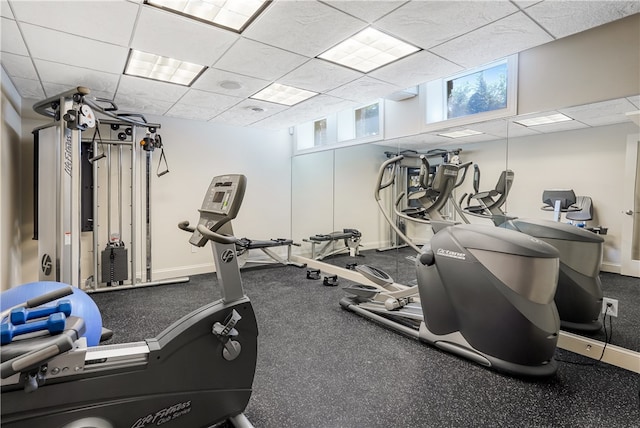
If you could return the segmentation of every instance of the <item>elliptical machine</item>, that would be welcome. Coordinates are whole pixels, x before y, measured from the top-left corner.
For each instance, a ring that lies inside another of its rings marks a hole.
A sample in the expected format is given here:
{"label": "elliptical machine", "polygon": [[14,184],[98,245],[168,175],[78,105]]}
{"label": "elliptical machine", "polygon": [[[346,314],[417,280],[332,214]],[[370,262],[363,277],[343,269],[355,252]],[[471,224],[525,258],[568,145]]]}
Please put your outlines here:
{"label": "elliptical machine", "polygon": [[222,298],[198,309],[180,319],[154,338],[139,342],[88,347],[82,335],[83,319],[68,317],[65,331],[60,334],[16,341],[2,347],[1,375],[2,379],[2,425],[7,427],[106,428],[140,428],[159,425],[170,427],[206,427],[228,420],[236,426],[248,427],[252,426],[243,414],[251,395],[257,355],[257,325],[251,302],[244,294],[236,257],[236,238],[221,233],[237,214],[245,192],[246,178],[242,175],[223,175],[213,179],[203,200],[198,228],[190,228],[186,221],[179,224],[180,228],[192,233],[190,243],[200,247],[211,241]]}
{"label": "elliptical machine", "polygon": [[[503,170],[493,190],[479,192],[480,172],[478,165],[474,165],[473,194],[463,195],[455,207],[465,223],[469,223],[466,214],[489,219],[498,227],[519,231],[553,245],[559,251],[560,265],[558,284],[554,299],[559,313],[562,328],[589,333],[598,332],[603,327],[599,317],[602,306],[603,294],[599,275],[603,252],[604,240],[600,235],[571,225],[549,220],[527,219],[507,216],[502,209],[514,180],[514,173],[510,170]],[[461,206],[466,198],[466,207]],[[472,205],[473,200],[476,204]]]}
{"label": "elliptical machine", "polygon": [[[351,295],[341,299],[340,305],[344,308],[412,337],[490,368],[513,375],[530,376],[548,376],[556,373],[557,367],[554,357],[559,331],[559,319],[553,299],[558,273],[558,253],[552,246],[529,236],[513,231],[485,226],[467,225],[453,225],[449,222],[431,221],[435,234],[429,244],[420,249],[392,222],[381,201],[380,191],[393,183],[396,164],[404,157],[398,156],[383,163],[378,174],[375,197],[381,211],[390,225],[406,243],[420,253],[416,259],[417,285],[412,287],[395,284],[387,274],[375,268],[360,270],[374,285],[353,286],[345,289]],[[450,172],[447,177],[455,182],[457,175]],[[386,169],[390,169],[390,178],[385,181],[384,177]]]}

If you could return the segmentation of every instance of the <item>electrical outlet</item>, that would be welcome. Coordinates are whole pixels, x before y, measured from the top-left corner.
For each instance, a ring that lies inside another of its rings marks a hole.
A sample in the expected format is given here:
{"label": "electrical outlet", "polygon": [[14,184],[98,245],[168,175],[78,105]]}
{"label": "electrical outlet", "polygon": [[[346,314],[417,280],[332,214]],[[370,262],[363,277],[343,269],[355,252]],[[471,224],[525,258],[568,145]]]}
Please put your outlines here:
{"label": "electrical outlet", "polygon": [[614,317],[618,317],[618,300],[604,297],[603,300],[601,313],[605,313],[605,309],[606,310],[606,314]]}

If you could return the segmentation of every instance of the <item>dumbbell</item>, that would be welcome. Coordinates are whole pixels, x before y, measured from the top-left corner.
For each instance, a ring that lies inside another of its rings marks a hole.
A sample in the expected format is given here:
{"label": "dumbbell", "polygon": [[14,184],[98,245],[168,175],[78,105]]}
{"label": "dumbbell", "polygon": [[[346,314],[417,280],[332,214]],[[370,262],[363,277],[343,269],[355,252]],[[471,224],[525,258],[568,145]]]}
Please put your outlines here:
{"label": "dumbbell", "polygon": [[50,315],[46,320],[35,321],[19,325],[14,325],[11,323],[4,323],[0,325],[0,344],[5,345],[11,342],[13,338],[19,335],[30,333],[42,330],[46,330],[51,334],[56,334],[64,331],[66,321],[66,317],[64,313],[59,312]]}
{"label": "dumbbell", "polygon": [[55,307],[48,307],[32,309],[22,308],[13,309],[10,315],[10,322],[15,325],[22,324],[29,320],[46,317],[52,314],[60,312],[65,314],[65,316],[70,316],[72,309],[71,300],[60,300]]}

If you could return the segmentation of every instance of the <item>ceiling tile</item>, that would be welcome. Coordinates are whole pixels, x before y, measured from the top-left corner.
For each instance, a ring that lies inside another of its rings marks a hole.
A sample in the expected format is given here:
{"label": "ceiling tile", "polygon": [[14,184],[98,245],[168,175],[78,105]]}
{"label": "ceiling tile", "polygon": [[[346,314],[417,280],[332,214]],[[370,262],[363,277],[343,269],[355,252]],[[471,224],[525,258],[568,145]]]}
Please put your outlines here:
{"label": "ceiling tile", "polygon": [[23,24],[22,29],[26,43],[33,58],[97,70],[110,73],[123,73],[128,53],[127,48],[97,41],[28,24]]}
{"label": "ceiling tile", "polygon": [[243,100],[243,98],[230,96],[192,89],[191,89],[179,100],[180,104],[184,104],[206,108],[210,108],[213,113],[209,118],[220,113],[224,110],[238,103]]}
{"label": "ceiling tile", "polygon": [[22,55],[28,55],[27,49],[19,30],[17,23],[14,21],[3,17],[0,21],[0,48],[2,52],[7,52]]}
{"label": "ceiling tile", "polygon": [[508,123],[503,119],[497,119],[495,120],[487,121],[483,122],[475,123],[465,126],[459,129],[469,129],[491,135],[501,138],[506,138],[508,131]]}
{"label": "ceiling tile", "polygon": [[287,1],[283,2],[274,2],[243,32],[242,36],[309,57],[314,57],[366,27],[365,23],[342,12],[321,3],[306,1]]}
{"label": "ceiling tile", "polygon": [[545,1],[528,8],[527,13],[557,38],[563,37],[631,15],[640,12],[640,1],[617,1]]}
{"label": "ceiling tile", "polygon": [[636,110],[636,107],[626,99],[619,99],[596,103],[588,105],[558,110],[562,113],[574,119],[584,123],[590,126],[600,126],[629,121],[624,113]]}
{"label": "ceiling tile", "polygon": [[[228,124],[229,125],[246,126],[286,109],[286,106],[265,102],[259,100],[247,99],[212,119],[211,122]],[[255,108],[263,109],[263,111],[256,111]]]}
{"label": "ceiling tile", "polygon": [[[271,83],[271,81],[254,78],[237,74],[214,68],[209,68],[192,84],[192,88],[204,90],[221,94],[237,97],[248,97],[256,93]],[[220,83],[226,81],[237,82],[241,87],[237,89],[227,89],[220,86]]]}
{"label": "ceiling tile", "polygon": [[143,6],[136,28],[131,47],[141,51],[160,55],[207,66],[211,65],[239,38],[237,34],[172,13],[149,6]]}
{"label": "ceiling tile", "polygon": [[35,80],[39,80],[38,76],[32,62],[31,58],[27,56],[16,55],[8,53],[3,53],[0,59],[8,75]]}
{"label": "ceiling tile", "polygon": [[125,95],[118,93],[114,100],[117,105],[120,112],[126,112],[146,114],[162,115],[172,107],[173,103],[168,101],[157,100],[142,96],[130,95]]}
{"label": "ceiling tile", "polygon": [[93,91],[97,91],[110,93],[114,93],[119,79],[119,75],[108,73],[51,62],[36,59],[34,62],[43,83],[45,82],[56,83],[72,87],[83,86],[88,88]]}
{"label": "ceiling tile", "polygon": [[512,0],[516,5],[522,9],[528,8],[529,7],[535,4],[539,3],[544,0]]}
{"label": "ceiling tile", "polygon": [[421,51],[369,73],[371,77],[405,88],[433,80],[450,75],[462,70],[462,67],[444,59],[427,51]]}
{"label": "ceiling tile", "polygon": [[318,59],[312,59],[307,62],[278,80],[279,83],[292,86],[299,88],[322,93],[338,87],[359,78],[364,75],[360,72],[353,70],[325,61]]}
{"label": "ceiling tile", "polygon": [[275,130],[286,128],[321,118],[336,112],[357,107],[358,103],[326,95],[319,95],[310,99],[291,108],[257,122],[253,125],[267,129]]}
{"label": "ceiling tile", "polygon": [[67,0],[65,1],[12,1],[12,6],[17,20],[56,30],[123,46],[127,46],[131,37],[139,6],[133,3],[122,0],[94,1],[79,1]]}
{"label": "ceiling tile", "polygon": [[249,76],[269,80],[275,80],[286,74],[309,59],[300,55],[243,38],[241,38],[214,64],[216,68]]}
{"label": "ceiling tile", "polygon": [[35,80],[26,79],[18,77],[11,77],[11,79],[19,93],[22,98],[25,99],[41,100],[45,98],[45,94],[39,81]]}
{"label": "ceiling tile", "polygon": [[368,0],[350,0],[346,1],[338,0],[322,0],[322,2],[347,13],[368,23],[372,23],[402,5],[403,2],[395,0],[388,1]]}
{"label": "ceiling tile", "polygon": [[12,19],[14,19],[14,16],[7,1],[0,1],[0,16]]}
{"label": "ceiling tile", "polygon": [[162,82],[138,77],[123,75],[120,80],[117,93],[118,96],[139,97],[171,102],[175,102],[186,93],[189,88],[185,86]]}
{"label": "ceiling tile", "polygon": [[404,40],[426,49],[432,47],[508,15],[518,10],[514,5],[506,1],[413,1],[403,5],[375,23],[374,27],[392,34]]}
{"label": "ceiling tile", "polygon": [[175,117],[193,120],[207,121],[215,116],[214,110],[207,108],[178,103],[170,108],[164,115]]}
{"label": "ceiling tile", "polygon": [[520,12],[483,27],[431,49],[432,52],[467,68],[475,67],[526,49],[548,42],[552,41],[551,37],[523,13]]}
{"label": "ceiling tile", "polygon": [[377,99],[388,95],[399,90],[405,89],[405,87],[396,86],[367,76],[363,77],[326,93],[329,95],[348,100],[364,103],[374,101]]}
{"label": "ceiling tile", "polygon": [[[47,98],[52,97],[77,87],[73,85],[64,85],[53,83],[49,83],[45,82],[43,84],[45,92]],[[114,99],[113,98],[113,92],[104,92],[100,91],[90,90],[89,98],[102,98],[110,100]]]}

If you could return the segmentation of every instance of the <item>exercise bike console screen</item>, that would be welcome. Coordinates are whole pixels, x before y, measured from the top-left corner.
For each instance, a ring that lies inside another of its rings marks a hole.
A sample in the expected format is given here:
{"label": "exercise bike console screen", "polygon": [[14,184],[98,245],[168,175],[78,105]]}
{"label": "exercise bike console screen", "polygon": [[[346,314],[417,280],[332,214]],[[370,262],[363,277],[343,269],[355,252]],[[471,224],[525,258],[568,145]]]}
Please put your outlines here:
{"label": "exercise bike console screen", "polygon": [[[246,176],[239,174],[234,174],[214,177],[208,188],[201,207],[199,223],[203,225],[212,231],[216,231],[225,224],[236,217],[243,199],[246,186]],[[190,243],[197,246],[204,246],[207,240],[196,229],[190,239]]]}

